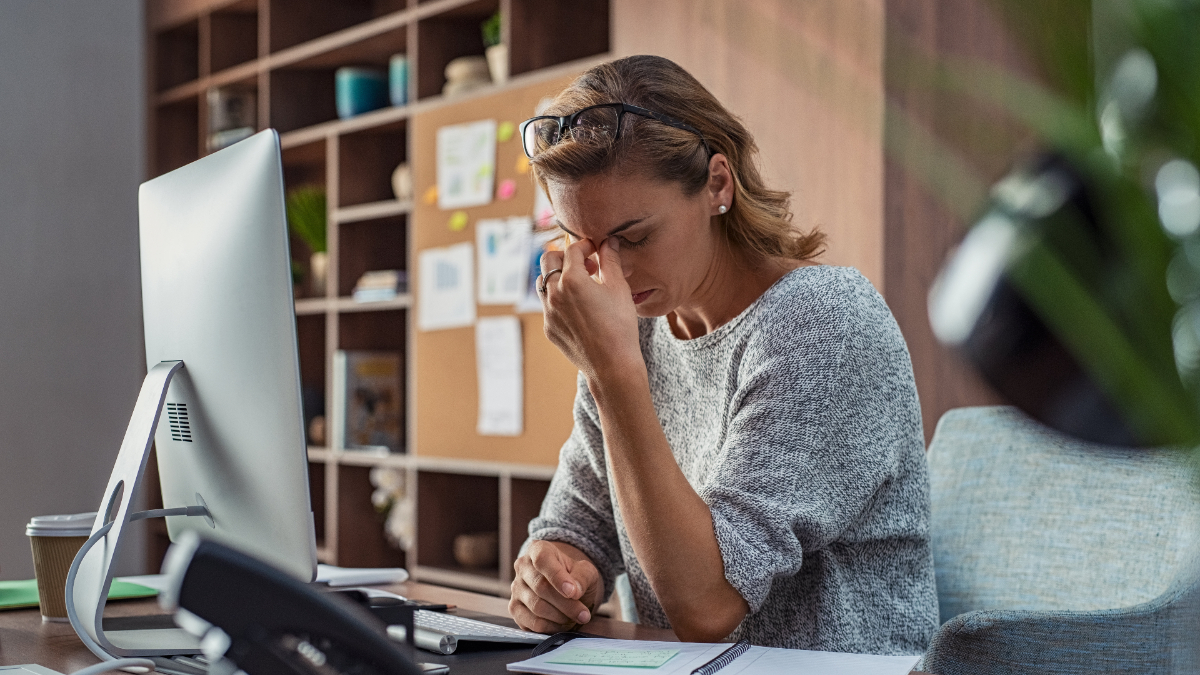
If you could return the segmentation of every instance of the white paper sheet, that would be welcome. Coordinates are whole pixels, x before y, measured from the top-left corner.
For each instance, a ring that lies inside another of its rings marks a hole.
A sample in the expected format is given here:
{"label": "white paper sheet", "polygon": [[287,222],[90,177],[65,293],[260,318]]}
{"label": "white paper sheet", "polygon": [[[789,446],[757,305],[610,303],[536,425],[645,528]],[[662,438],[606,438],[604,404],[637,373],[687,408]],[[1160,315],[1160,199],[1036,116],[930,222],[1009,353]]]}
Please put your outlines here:
{"label": "white paper sheet", "polygon": [[547,244],[561,236],[561,231],[556,229],[547,231],[533,233],[529,239],[527,256],[529,260],[526,279],[522,297],[515,306],[516,311],[520,313],[528,313],[532,312],[541,313],[543,309],[536,287],[537,279],[541,271],[540,263]]}
{"label": "white paper sheet", "polygon": [[476,222],[476,245],[478,253],[478,303],[483,305],[512,304],[519,303],[524,296],[530,261],[529,249],[532,223],[529,217],[511,217],[507,219],[486,219]]}
{"label": "white paper sheet", "polygon": [[[882,656],[771,648],[754,646],[720,671],[717,675],[791,675],[797,673],[808,675],[906,675],[919,660],[919,656]],[[664,665],[657,668],[640,668],[638,672],[647,675],[686,675],[714,658],[728,648],[729,644],[684,643],[580,638],[568,644],[597,649],[680,649],[679,653]],[[508,670],[553,675],[629,675],[630,668],[601,666],[584,666],[547,663],[554,651],[524,661],[508,664]]]}
{"label": "white paper sheet", "polygon": [[476,319],[473,282],[473,244],[463,243],[449,247],[426,249],[419,254],[418,328],[424,331],[470,326]]}
{"label": "white paper sheet", "polygon": [[322,564],[318,564],[317,582],[327,583],[330,587],[339,587],[401,583],[409,578],[408,572],[403,568],[345,568]]}
{"label": "white paper sheet", "polygon": [[517,436],[523,432],[523,386],[521,330],[519,319],[515,316],[481,317],[476,324],[476,351],[479,398],[477,432],[482,435]]}
{"label": "white paper sheet", "polygon": [[437,130],[437,171],[438,205],[440,209],[456,209],[484,205],[492,202],[494,187],[497,122],[493,120],[484,120],[476,122],[442,127]]}

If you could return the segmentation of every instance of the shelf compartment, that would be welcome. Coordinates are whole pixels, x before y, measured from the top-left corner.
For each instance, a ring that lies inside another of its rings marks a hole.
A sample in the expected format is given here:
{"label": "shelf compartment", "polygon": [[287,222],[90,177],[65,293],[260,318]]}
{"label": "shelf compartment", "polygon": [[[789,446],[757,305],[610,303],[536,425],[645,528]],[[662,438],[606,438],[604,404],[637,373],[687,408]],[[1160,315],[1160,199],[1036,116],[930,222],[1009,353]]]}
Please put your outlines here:
{"label": "shelf compartment", "polygon": [[334,69],[346,65],[387,67],[393,54],[408,52],[408,15],[402,13],[390,16],[383,20],[349,30],[301,45],[275,55],[269,60],[273,69],[291,68],[300,69]]}
{"label": "shelf compartment", "polygon": [[200,131],[199,98],[194,96],[174,103],[157,107],[155,111],[155,175],[160,175],[181,167],[199,158]]}
{"label": "shelf compartment", "polygon": [[416,77],[418,99],[440,95],[445,82],[444,71],[447,64],[455,58],[468,55],[484,55],[484,48],[480,24],[499,9],[499,0],[478,0],[423,19],[418,22],[417,68]]}
{"label": "shelf compartment", "polygon": [[199,20],[195,19],[159,33],[154,37],[156,75],[155,80],[155,90],[160,92],[198,79],[200,74],[199,69],[200,46],[199,37]]}
{"label": "shelf compartment", "polygon": [[367,350],[394,351],[405,355],[407,339],[407,312],[402,310],[349,312],[339,315],[338,327],[339,337],[338,348],[348,350]]}
{"label": "shelf compartment", "polygon": [[407,214],[411,213],[412,203],[408,201],[402,202],[394,199],[390,199],[337,209],[334,214],[334,219],[338,222],[343,224]]}
{"label": "shelf compartment", "polygon": [[406,0],[270,0],[270,52],[274,53],[404,9],[407,4]]}
{"label": "shelf compartment", "polygon": [[[513,477],[511,481],[510,496],[510,550],[514,560],[528,535],[528,523],[538,515],[550,484],[550,480],[518,478]],[[511,566],[512,560],[506,563]]]}
{"label": "shelf compartment", "polygon": [[259,18],[257,0],[242,0],[210,14],[209,62],[211,71],[215,73],[256,59],[258,55]]}
{"label": "shelf compartment", "polygon": [[573,0],[567,3],[556,0],[512,0],[510,25],[510,75],[516,75],[607,52],[610,48],[610,0]]}
{"label": "shelf compartment", "polygon": [[337,558],[339,567],[404,567],[406,561],[404,552],[392,546],[385,537],[383,516],[376,512],[371,500],[371,495],[374,490],[369,481],[370,468],[344,465],[337,468],[339,505],[337,519],[338,544]]}
{"label": "shelf compartment", "polygon": [[342,297],[351,296],[358,279],[367,271],[394,269],[407,270],[408,249],[407,242],[407,222],[405,217],[393,217],[347,223],[339,226],[338,294]]}
{"label": "shelf compartment", "polygon": [[509,584],[494,576],[485,575],[473,572],[425,566],[415,566],[409,568],[416,580],[443,586],[507,597],[509,592]]}
{"label": "shelf compartment", "polygon": [[390,178],[396,166],[407,160],[407,120],[401,120],[393,123],[341,136],[339,140],[339,163],[338,186],[340,208],[391,199],[395,199]]}
{"label": "shelf compartment", "polygon": [[281,155],[284,173],[284,182],[288,189],[306,185],[315,185],[324,187],[326,182],[326,146],[323,138],[313,142],[283,148]]}
{"label": "shelf compartment", "polygon": [[325,439],[315,439],[308,436],[309,425],[315,416],[326,416],[325,397],[326,369],[326,320],[323,314],[296,316],[296,323],[302,397],[306,438],[310,444],[324,444]]}
{"label": "shelf compartment", "polygon": [[334,69],[330,68],[314,69],[279,69],[270,72],[270,126],[283,133],[337,119],[335,97]]}
{"label": "shelf compartment", "polygon": [[325,479],[326,473],[325,464],[310,462],[308,464],[308,478],[311,501],[311,505],[314,521],[315,536],[318,548],[324,548],[326,539],[325,507],[326,501],[326,490]]}
{"label": "shelf compartment", "polygon": [[499,580],[499,564],[483,568],[464,568],[456,562],[453,554],[454,540],[460,534],[483,532],[499,532],[499,478],[495,476],[467,475],[418,470],[417,475],[418,514],[417,519],[417,564],[423,568],[435,568],[463,575],[468,575],[493,580]]}

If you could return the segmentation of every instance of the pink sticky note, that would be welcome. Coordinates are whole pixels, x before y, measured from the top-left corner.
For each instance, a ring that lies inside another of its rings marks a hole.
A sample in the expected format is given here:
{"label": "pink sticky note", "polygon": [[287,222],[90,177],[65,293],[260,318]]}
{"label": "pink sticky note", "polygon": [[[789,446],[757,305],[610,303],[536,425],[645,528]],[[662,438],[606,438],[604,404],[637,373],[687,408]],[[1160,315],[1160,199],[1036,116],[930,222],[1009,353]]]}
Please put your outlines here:
{"label": "pink sticky note", "polygon": [[497,197],[501,200],[509,200],[515,195],[516,189],[516,184],[514,179],[506,179],[501,181],[497,189]]}

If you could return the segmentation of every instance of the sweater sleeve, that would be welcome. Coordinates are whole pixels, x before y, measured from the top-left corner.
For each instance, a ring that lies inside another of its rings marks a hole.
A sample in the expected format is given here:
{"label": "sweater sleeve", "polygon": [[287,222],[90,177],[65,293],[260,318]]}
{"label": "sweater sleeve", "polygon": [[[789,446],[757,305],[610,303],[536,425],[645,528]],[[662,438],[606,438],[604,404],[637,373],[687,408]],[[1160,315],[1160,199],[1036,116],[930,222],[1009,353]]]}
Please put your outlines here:
{"label": "sweater sleeve", "polygon": [[604,598],[612,593],[616,576],[623,572],[624,568],[610,495],[603,441],[597,408],[584,379],[580,374],[574,409],[574,429],[561,450],[558,466],[539,514],[529,525],[529,540],[543,540],[567,543],[583,551],[593,561],[604,581]]}
{"label": "sweater sleeve", "polygon": [[871,508],[875,496],[897,470],[901,454],[912,450],[911,410],[916,394],[907,349],[885,307],[869,316],[833,314],[816,322],[810,314],[804,323],[818,328],[797,332],[795,317],[777,316],[747,348],[737,393],[728,414],[727,432],[719,461],[699,493],[709,506],[728,579],[755,613],[761,608],[776,577],[796,575],[806,554],[855,540],[849,533]]}

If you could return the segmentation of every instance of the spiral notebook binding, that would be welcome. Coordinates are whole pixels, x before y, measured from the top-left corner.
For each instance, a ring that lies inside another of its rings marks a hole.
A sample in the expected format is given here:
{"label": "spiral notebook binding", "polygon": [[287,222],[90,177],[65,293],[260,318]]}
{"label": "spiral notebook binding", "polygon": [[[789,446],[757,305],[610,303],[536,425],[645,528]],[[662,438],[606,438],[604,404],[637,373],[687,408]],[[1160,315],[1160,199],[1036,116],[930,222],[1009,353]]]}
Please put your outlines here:
{"label": "spiral notebook binding", "polygon": [[711,675],[719,671],[729,664],[749,649],[751,645],[745,640],[741,640],[724,651],[714,659],[692,671],[691,675]]}

